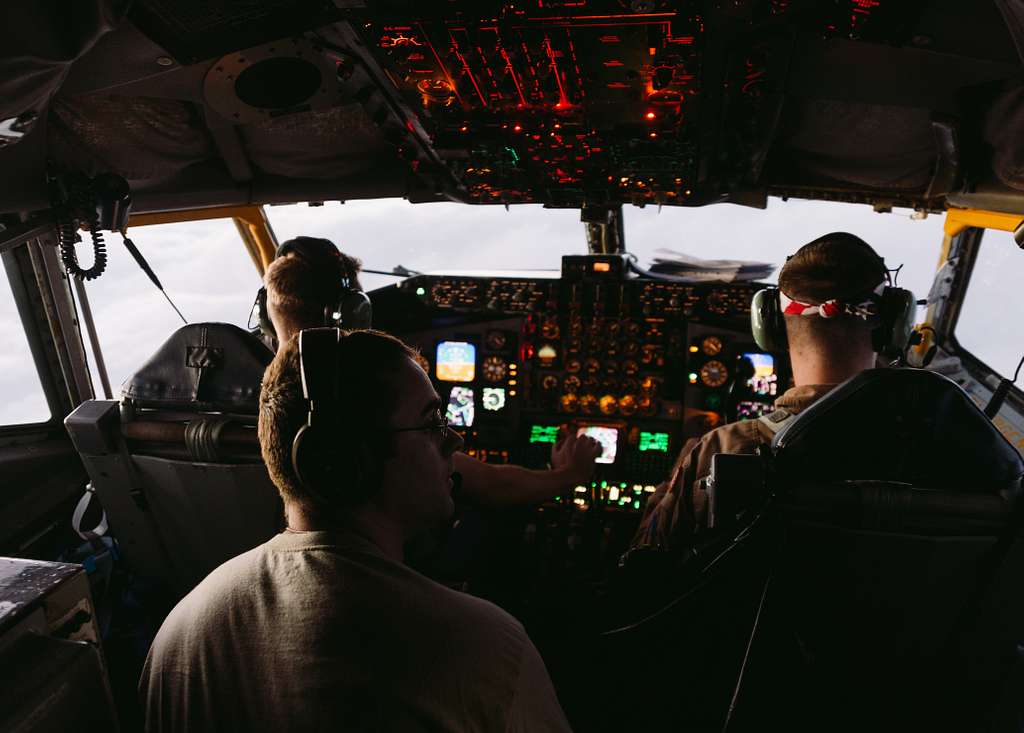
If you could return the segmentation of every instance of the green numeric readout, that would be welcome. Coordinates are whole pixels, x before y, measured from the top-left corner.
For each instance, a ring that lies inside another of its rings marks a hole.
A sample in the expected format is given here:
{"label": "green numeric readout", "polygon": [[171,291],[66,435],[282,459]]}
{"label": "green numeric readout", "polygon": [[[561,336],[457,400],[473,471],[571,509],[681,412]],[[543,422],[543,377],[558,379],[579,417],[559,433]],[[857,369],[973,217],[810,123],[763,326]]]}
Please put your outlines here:
{"label": "green numeric readout", "polygon": [[654,451],[667,453],[669,449],[669,443],[670,437],[669,433],[661,432],[653,432],[640,431],[638,449],[641,452]]}
{"label": "green numeric readout", "polygon": [[548,443],[553,444],[557,442],[559,429],[558,426],[553,426],[531,425],[529,440],[529,444],[540,443]]}

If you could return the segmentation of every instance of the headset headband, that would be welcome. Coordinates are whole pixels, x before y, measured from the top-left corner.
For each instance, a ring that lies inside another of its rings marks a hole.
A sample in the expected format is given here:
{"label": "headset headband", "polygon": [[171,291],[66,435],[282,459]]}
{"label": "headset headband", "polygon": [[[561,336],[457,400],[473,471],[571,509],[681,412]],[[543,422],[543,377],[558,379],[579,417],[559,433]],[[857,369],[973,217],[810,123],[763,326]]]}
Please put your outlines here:
{"label": "headset headband", "polygon": [[888,282],[886,279],[876,287],[866,299],[858,303],[850,303],[835,299],[829,299],[819,304],[812,304],[796,301],[780,290],[779,295],[779,303],[782,314],[788,315],[818,316],[828,319],[843,315],[847,315],[867,320],[877,317],[879,313],[879,304]]}

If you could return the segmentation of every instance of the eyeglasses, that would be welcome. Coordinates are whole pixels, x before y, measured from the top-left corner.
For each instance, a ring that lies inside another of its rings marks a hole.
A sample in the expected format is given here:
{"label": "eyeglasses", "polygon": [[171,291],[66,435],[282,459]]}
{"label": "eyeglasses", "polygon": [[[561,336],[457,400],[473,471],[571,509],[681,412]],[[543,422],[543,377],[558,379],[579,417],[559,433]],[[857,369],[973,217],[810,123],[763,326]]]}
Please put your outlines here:
{"label": "eyeglasses", "polygon": [[442,441],[448,438],[455,432],[449,425],[448,417],[437,411],[433,417],[430,423],[421,426],[398,428],[381,428],[383,432],[395,433],[419,431],[438,431]]}

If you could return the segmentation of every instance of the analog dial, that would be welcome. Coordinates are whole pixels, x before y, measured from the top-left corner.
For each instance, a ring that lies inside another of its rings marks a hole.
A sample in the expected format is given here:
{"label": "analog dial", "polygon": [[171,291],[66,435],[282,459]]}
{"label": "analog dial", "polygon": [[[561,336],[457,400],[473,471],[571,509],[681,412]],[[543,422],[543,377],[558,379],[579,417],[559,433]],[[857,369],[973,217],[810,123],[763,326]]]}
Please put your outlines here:
{"label": "analog dial", "polygon": [[541,333],[544,338],[552,340],[557,339],[560,334],[560,328],[557,322],[552,319],[544,322],[541,327]]}
{"label": "analog dial", "polygon": [[723,350],[723,342],[718,336],[708,336],[701,342],[701,349],[704,354],[708,356],[717,356]]}
{"label": "analog dial", "polygon": [[485,340],[485,344],[489,350],[496,351],[500,351],[504,349],[507,344],[507,337],[505,333],[501,331],[491,331],[486,334]]}
{"label": "analog dial", "polygon": [[614,415],[618,408],[618,400],[612,395],[608,394],[601,397],[599,403],[600,412],[605,415]]}
{"label": "analog dial", "polygon": [[489,355],[483,359],[481,367],[483,377],[485,381],[492,383],[500,382],[507,376],[508,369],[506,360],[502,357],[494,355]]}
{"label": "analog dial", "polygon": [[728,380],[729,373],[727,368],[724,363],[718,360],[711,360],[704,364],[700,371],[700,378],[703,384],[712,388],[718,388],[724,386]]}
{"label": "analog dial", "polygon": [[571,375],[565,378],[563,385],[565,392],[574,393],[579,389],[581,382],[580,378],[575,375]]}

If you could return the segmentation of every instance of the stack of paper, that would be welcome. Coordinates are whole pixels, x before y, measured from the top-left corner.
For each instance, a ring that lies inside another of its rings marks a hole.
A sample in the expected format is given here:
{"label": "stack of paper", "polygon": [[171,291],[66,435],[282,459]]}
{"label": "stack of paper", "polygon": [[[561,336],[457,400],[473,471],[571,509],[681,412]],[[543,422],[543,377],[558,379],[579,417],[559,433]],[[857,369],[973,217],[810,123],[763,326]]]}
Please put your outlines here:
{"label": "stack of paper", "polygon": [[696,282],[718,281],[725,282],[762,280],[771,276],[778,266],[769,263],[734,260],[709,260],[668,249],[657,249],[650,269],[652,273],[663,274]]}

